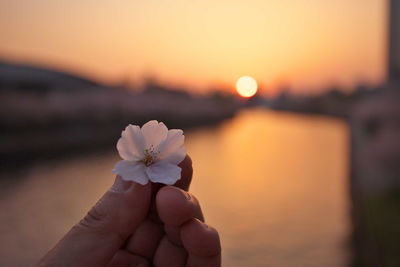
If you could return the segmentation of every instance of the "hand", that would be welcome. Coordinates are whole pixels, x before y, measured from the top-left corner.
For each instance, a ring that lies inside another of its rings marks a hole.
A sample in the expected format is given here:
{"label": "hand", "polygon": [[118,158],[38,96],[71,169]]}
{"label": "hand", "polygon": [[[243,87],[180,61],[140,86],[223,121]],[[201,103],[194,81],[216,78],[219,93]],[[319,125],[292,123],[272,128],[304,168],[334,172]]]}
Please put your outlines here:
{"label": "hand", "polygon": [[114,184],[80,222],[72,228],[52,250],[36,265],[42,267],[54,266],[95,267],[101,266],[120,267],[126,266],[137,267],[153,266],[157,267],[172,266],[176,267],[185,266],[219,267],[221,263],[221,251],[218,233],[215,229],[205,224],[199,203],[193,195],[187,192],[192,178],[192,164],[190,158],[186,157],[180,165],[182,169],[182,178],[173,186],[165,186],[160,189],[160,185],[148,183],[144,186],[131,182],[124,181],[118,176]]}

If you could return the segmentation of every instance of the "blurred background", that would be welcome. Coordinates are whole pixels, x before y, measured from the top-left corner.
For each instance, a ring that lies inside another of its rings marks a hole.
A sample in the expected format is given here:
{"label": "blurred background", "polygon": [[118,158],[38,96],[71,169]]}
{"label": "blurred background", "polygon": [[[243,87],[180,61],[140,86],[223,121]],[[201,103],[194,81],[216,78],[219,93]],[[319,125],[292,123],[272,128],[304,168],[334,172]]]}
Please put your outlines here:
{"label": "blurred background", "polygon": [[207,222],[220,230],[223,248],[223,266],[400,266],[398,248],[400,233],[400,3],[396,0],[249,0],[243,1],[178,0],[118,1],[66,0],[0,0],[0,266],[32,266],[76,222],[80,219],[112,183],[111,169],[119,159],[115,146],[121,132],[128,123],[141,125],[152,118],[165,122],[169,128],[185,129],[187,151],[194,161],[194,179],[190,190],[201,199]]}

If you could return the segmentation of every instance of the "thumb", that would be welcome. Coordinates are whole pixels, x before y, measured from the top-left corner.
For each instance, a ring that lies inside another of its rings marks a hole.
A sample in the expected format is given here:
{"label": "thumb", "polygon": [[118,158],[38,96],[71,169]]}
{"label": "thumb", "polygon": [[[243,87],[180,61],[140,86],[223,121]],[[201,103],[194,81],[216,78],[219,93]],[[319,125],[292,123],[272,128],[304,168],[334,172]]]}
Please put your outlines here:
{"label": "thumb", "polygon": [[118,175],[113,185],[98,202],[79,223],[72,228],[66,235],[41,261],[37,266],[103,266],[109,262],[113,256],[120,248],[128,237],[132,234],[147,215],[149,210],[151,195],[151,187],[150,183],[143,186],[133,182],[125,181]]}

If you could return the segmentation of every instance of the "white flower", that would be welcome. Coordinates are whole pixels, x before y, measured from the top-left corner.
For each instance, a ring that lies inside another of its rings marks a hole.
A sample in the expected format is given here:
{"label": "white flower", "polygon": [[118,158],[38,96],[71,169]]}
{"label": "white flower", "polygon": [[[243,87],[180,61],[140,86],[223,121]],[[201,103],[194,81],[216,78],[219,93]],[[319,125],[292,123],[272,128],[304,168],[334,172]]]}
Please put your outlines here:
{"label": "white flower", "polygon": [[122,137],[118,140],[117,147],[119,154],[123,160],[117,163],[112,172],[119,175],[125,180],[133,181],[143,185],[149,181],[171,185],[181,178],[181,168],[177,166],[185,158],[186,154],[184,146],[184,138],[183,131],[178,129],[173,129],[169,130],[163,123],[152,119],[141,127],[129,124],[122,133]]}

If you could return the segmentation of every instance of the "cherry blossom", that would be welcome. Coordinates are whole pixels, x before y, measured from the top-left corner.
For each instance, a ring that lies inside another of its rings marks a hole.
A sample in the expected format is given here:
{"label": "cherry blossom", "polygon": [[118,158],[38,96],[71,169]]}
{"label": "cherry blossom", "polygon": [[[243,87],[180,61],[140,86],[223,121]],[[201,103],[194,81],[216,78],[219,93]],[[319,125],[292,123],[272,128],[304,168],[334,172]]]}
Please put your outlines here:
{"label": "cherry blossom", "polygon": [[164,123],[153,120],[140,127],[136,125],[128,125],[122,133],[121,138],[118,140],[117,147],[120,157],[124,160],[119,161],[112,172],[121,176],[123,180],[133,181],[143,185],[147,184],[149,181],[157,183],[161,183],[169,185],[175,184],[181,177],[181,168],[177,165],[185,158],[186,154],[184,146],[184,138],[183,131],[179,129],[174,129],[168,130]]}

